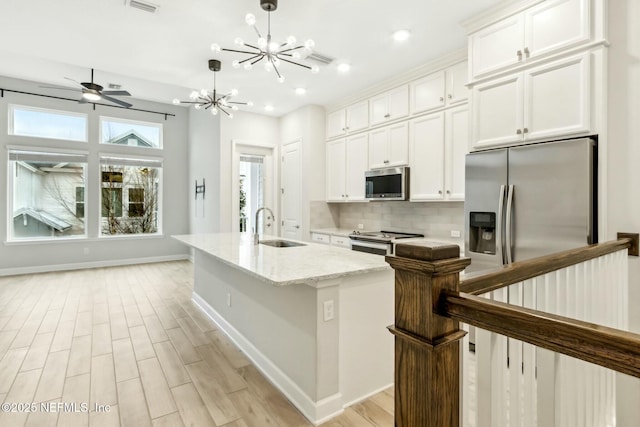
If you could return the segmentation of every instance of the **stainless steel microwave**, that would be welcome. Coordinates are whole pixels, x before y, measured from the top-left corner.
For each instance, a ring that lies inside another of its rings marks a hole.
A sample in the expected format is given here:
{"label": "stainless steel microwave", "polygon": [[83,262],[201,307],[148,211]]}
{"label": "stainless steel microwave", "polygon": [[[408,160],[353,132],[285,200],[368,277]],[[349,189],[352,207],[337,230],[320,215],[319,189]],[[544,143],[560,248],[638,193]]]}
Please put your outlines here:
{"label": "stainless steel microwave", "polygon": [[397,168],[391,168],[365,171],[365,199],[372,201],[395,200],[407,200],[409,193],[409,167],[399,167]]}

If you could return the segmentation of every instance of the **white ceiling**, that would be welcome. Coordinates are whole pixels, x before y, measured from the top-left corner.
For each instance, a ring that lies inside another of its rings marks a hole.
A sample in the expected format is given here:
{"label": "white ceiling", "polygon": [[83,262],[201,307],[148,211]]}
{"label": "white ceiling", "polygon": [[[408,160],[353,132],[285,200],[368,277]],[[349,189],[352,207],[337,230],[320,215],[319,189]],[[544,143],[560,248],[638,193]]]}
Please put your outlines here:
{"label": "white ceiling", "polygon": [[[293,33],[300,41],[311,37],[316,43],[315,51],[337,59],[334,64],[320,67],[320,73],[314,75],[302,68],[287,64],[279,66],[286,82],[278,83],[274,74],[257,67],[250,71],[232,68],[231,61],[246,56],[225,52],[215,55],[209,48],[214,41],[223,47],[234,48],[234,39],[239,36],[247,42],[256,42],[255,32],[245,24],[244,16],[249,12],[255,14],[260,32],[267,33],[267,13],[261,9],[259,0],[152,0],[159,8],[155,14],[128,7],[125,0],[1,0],[0,5],[0,75],[59,85],[73,86],[64,76],[80,82],[90,81],[90,67],[95,69],[95,82],[106,86],[110,83],[120,84],[136,98],[170,103],[173,98],[187,99],[192,89],[213,89],[213,74],[207,67],[207,59],[221,59],[223,70],[216,74],[218,90],[239,89],[237,101],[254,101],[251,111],[279,116],[307,104],[328,105],[395,75],[412,69],[444,54],[466,46],[466,35],[458,23],[503,0],[398,0],[386,2],[379,0],[280,0],[277,11],[270,13],[273,39],[282,42]],[[402,43],[392,41],[391,34],[396,29],[409,29],[413,35],[409,41]],[[353,66],[348,74],[338,73],[334,65],[344,60]],[[295,95],[295,87],[306,87],[307,95]],[[271,103],[275,108],[272,113],[265,113],[263,106]],[[57,91],[62,97],[67,92]]]}

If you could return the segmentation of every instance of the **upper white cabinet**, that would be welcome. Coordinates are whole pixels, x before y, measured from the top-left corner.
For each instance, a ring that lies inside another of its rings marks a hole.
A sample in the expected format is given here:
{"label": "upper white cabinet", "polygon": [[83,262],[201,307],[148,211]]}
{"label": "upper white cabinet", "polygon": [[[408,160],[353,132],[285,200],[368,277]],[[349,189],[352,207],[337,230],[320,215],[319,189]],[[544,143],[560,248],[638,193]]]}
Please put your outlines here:
{"label": "upper white cabinet", "polygon": [[405,117],[409,115],[408,85],[404,85],[374,97],[369,100],[370,115],[370,125],[372,126],[381,124]]}
{"label": "upper white cabinet", "polygon": [[465,101],[468,99],[468,90],[465,85],[467,81],[467,63],[463,62],[445,70],[434,73],[415,81],[410,84],[410,110],[412,114],[415,114],[447,106],[452,106]]}
{"label": "upper white cabinet", "polygon": [[369,169],[403,166],[408,164],[408,127],[407,122],[401,122],[369,132]]}
{"label": "upper white cabinet", "polygon": [[478,85],[473,88],[473,114],[472,125],[473,147],[478,149],[506,144],[588,132],[591,126],[590,113],[590,84],[590,52],[529,69],[519,73]]}
{"label": "upper white cabinet", "polygon": [[464,105],[435,113],[412,120],[410,124],[410,200],[415,201],[464,201],[464,174],[465,156],[468,151],[468,107]]}
{"label": "upper white cabinet", "polygon": [[340,110],[327,114],[326,128],[326,137],[329,139],[345,135],[345,134],[362,130],[368,128],[369,124],[369,108],[368,101],[362,101]]}
{"label": "upper white cabinet", "polygon": [[589,0],[547,0],[520,13],[506,18],[473,33],[469,36],[470,59],[471,63],[470,68],[473,80],[485,75],[519,63],[524,63],[535,58],[556,52],[590,40],[590,25]]}
{"label": "upper white cabinet", "polygon": [[365,201],[365,187],[364,174],[368,167],[368,135],[365,133],[350,138],[331,141],[326,144],[326,198],[328,202],[342,202]]}

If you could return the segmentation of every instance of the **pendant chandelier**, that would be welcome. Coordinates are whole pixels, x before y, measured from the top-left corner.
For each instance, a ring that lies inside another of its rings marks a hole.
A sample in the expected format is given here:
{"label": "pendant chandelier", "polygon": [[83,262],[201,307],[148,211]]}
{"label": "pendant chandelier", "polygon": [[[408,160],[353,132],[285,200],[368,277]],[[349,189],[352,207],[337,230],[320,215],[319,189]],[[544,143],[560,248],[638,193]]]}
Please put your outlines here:
{"label": "pendant chandelier", "polygon": [[233,114],[228,110],[237,111],[239,105],[253,106],[253,102],[236,102],[230,101],[231,97],[237,96],[238,92],[237,89],[233,89],[228,93],[218,97],[216,89],[216,74],[221,68],[221,63],[219,60],[211,59],[208,62],[209,69],[214,72],[213,83],[213,90],[210,92],[203,88],[200,92],[194,90],[190,95],[190,101],[181,101],[177,99],[172,100],[174,105],[187,104],[193,104],[196,109],[210,109],[212,115],[217,115],[220,110],[229,117],[233,119]]}
{"label": "pendant chandelier", "polygon": [[257,44],[252,44],[246,43],[239,37],[235,39],[235,44],[239,47],[236,49],[221,48],[216,42],[211,45],[211,50],[216,53],[223,51],[239,53],[249,55],[248,57],[242,60],[234,60],[231,65],[235,68],[239,68],[242,66],[247,70],[252,69],[254,65],[265,59],[264,66],[267,71],[274,70],[279,82],[284,82],[284,77],[279,71],[278,66],[283,62],[290,63],[307,69],[316,74],[319,70],[317,65],[310,66],[297,62],[301,57],[301,52],[305,52],[307,55],[311,53],[315,45],[314,41],[310,39],[306,40],[303,44],[298,44],[295,36],[289,36],[286,41],[279,43],[272,40],[270,21],[270,14],[277,9],[277,0],[260,0],[260,4],[263,10],[267,11],[268,15],[268,25],[266,38],[263,36],[256,26],[256,19],[254,15],[250,13],[246,15],[245,19],[246,23],[254,29],[258,37]]}

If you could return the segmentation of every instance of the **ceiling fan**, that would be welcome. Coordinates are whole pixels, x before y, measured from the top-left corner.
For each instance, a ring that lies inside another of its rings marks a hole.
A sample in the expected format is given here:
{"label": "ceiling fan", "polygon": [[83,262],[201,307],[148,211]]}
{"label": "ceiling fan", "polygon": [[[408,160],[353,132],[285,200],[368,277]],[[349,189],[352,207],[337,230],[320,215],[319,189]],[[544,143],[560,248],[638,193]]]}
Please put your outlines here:
{"label": "ceiling fan", "polygon": [[[64,78],[81,86],[82,97],[78,102],[80,103],[95,102],[102,100],[108,101],[128,109],[132,104],[126,102],[112,97],[115,96],[131,96],[130,92],[123,90],[103,90],[104,87],[94,82],[94,70],[92,67],[91,72],[91,81],[81,83],[67,77]],[[41,86],[44,87],[56,89],[71,90],[77,91],[79,89],[75,89],[58,86]]]}

